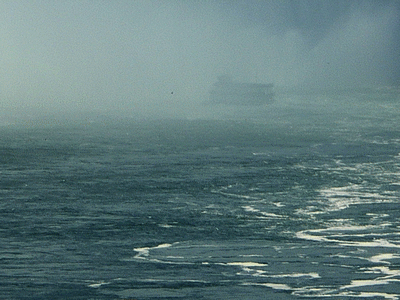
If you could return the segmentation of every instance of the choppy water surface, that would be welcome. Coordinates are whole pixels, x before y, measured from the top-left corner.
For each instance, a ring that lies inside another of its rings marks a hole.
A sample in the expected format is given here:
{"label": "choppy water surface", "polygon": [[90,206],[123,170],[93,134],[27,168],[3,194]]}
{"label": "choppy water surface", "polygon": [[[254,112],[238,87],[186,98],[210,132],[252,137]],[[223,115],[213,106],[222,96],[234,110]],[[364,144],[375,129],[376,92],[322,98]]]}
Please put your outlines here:
{"label": "choppy water surface", "polygon": [[5,127],[1,128],[0,187],[0,299],[238,299],[326,299],[400,299],[400,121],[398,99],[365,99],[358,93],[337,103],[328,98],[322,103],[320,98],[295,106],[290,98],[257,114],[253,120],[210,120],[99,123],[44,127]]}

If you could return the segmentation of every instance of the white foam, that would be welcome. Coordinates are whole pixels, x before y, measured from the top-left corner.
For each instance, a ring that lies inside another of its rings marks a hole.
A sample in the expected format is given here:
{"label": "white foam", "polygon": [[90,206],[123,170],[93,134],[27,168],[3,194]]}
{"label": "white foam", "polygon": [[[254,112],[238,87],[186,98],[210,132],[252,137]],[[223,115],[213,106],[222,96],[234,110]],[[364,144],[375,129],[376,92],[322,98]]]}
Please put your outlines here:
{"label": "white foam", "polygon": [[268,266],[268,264],[253,262],[231,262],[227,263],[218,263],[216,264],[223,265],[232,266],[249,267],[261,267]]}
{"label": "white foam", "polygon": [[[249,206],[242,206],[243,209],[248,212],[252,212],[260,214],[264,217],[271,218],[284,218],[284,216],[272,213],[264,212],[263,212],[260,210],[253,208],[255,207]],[[263,217],[258,217],[261,218]]]}
{"label": "white foam", "polygon": [[266,156],[264,155],[269,156],[269,153],[263,152],[253,152],[252,155],[257,156],[261,156],[259,155]]}
{"label": "white foam", "polygon": [[358,297],[363,298],[381,297],[385,298],[386,299],[394,300],[398,300],[400,295],[398,294],[379,293],[375,292],[361,292]]}
{"label": "white foam", "polygon": [[400,246],[399,244],[395,244],[387,240],[383,239],[377,239],[372,241],[366,242],[357,242],[349,241],[345,242],[337,241],[342,246],[350,246],[369,247],[374,247],[393,248],[400,248]]}
{"label": "white foam", "polygon": [[260,211],[250,206],[242,206],[243,209],[245,209],[245,211],[252,212],[260,212]]}
{"label": "white foam", "polygon": [[329,295],[325,295],[322,297],[333,297],[335,298],[343,296],[347,297],[356,298],[373,298],[377,297],[392,300],[398,300],[400,295],[398,294],[393,294],[374,292],[362,292],[358,293],[350,292],[343,292],[341,293]]}
{"label": "white foam", "polygon": [[[256,277],[269,277],[263,274],[267,273],[267,272],[262,270],[252,269],[249,267],[242,267],[242,270],[247,273],[244,274],[249,275]],[[243,275],[243,273],[237,273],[237,275]]]}
{"label": "white foam", "polygon": [[347,208],[352,205],[364,204],[375,203],[391,203],[399,200],[396,196],[385,193],[384,195],[377,193],[365,191],[366,187],[358,185],[351,185],[347,186],[339,187],[334,187],[318,190],[322,197],[328,200],[328,207],[322,211],[333,211],[342,210]]}
{"label": "white foam", "polygon": [[262,285],[275,289],[280,290],[291,290],[293,289],[289,286],[285,284],[268,283],[266,283]]}
{"label": "white foam", "polygon": [[272,275],[269,277],[278,278],[284,278],[288,277],[293,278],[305,277],[316,278],[320,278],[320,275],[318,273],[312,272],[310,273],[300,273],[284,274]]}
{"label": "white foam", "polygon": [[341,226],[335,226],[322,230],[325,231],[358,231],[369,230],[373,228],[380,227],[382,227],[382,225],[378,226],[374,225],[367,225],[363,226],[355,225],[343,225]]}
{"label": "white foam", "polygon": [[350,284],[340,287],[340,289],[348,289],[362,287],[367,286],[380,285],[384,285],[390,283],[386,280],[381,280],[373,279],[371,280],[352,280]]}
{"label": "white foam", "polygon": [[208,283],[207,281],[203,280],[185,279],[181,279],[181,278],[174,280],[176,279],[169,279],[171,280],[165,279],[161,279],[151,278],[147,278],[149,279],[144,279],[141,281],[146,282],[168,282],[172,283],[177,282],[186,282],[203,283]]}
{"label": "white foam", "polygon": [[[311,241],[322,242],[326,242],[337,243],[341,246],[362,247],[372,247],[395,248],[400,248],[400,245],[385,239],[375,239],[371,241],[346,241],[342,239],[340,240],[332,238],[336,235],[314,235],[311,233],[317,233],[331,230],[329,229],[318,229],[316,230],[309,230],[297,232],[295,235],[298,238]],[[354,237],[356,235],[347,235],[350,237]],[[345,235],[338,235],[341,237],[347,236]],[[366,235],[361,235],[364,236]]]}
{"label": "white foam", "polygon": [[298,238],[311,241],[323,242],[324,241],[331,241],[326,238],[327,237],[322,236],[318,236],[307,233],[308,232],[317,232],[317,230],[308,230],[304,231],[301,231],[296,233],[295,236]]}
{"label": "white foam", "polygon": [[165,228],[169,228],[176,227],[174,225],[164,224],[158,224],[159,227]]}
{"label": "white foam", "polygon": [[225,196],[237,198],[241,198],[249,200],[260,200],[259,198],[246,195],[243,195],[230,193],[219,191],[213,191],[215,192]]}
{"label": "white foam", "polygon": [[373,267],[368,269],[375,272],[377,271],[382,274],[389,275],[383,278],[389,278],[397,276],[400,276],[400,270],[392,270],[385,266],[379,266],[377,267]]}
{"label": "white foam", "polygon": [[[376,237],[382,237],[386,235],[393,235],[393,233],[383,234],[374,233],[371,229],[380,229],[392,225],[391,223],[383,223],[376,225],[366,225],[362,226],[358,225],[348,225],[344,224],[339,226],[334,226],[327,228],[313,229],[300,231],[295,234],[296,237],[302,239],[311,241],[324,242],[337,243],[342,246],[377,247],[400,248],[400,244],[383,238],[373,238]],[[372,237],[372,241],[353,241],[353,237],[368,237],[368,236]]]}
{"label": "white foam", "polygon": [[367,216],[372,216],[374,219],[379,218],[389,217],[389,214],[381,213],[383,214],[370,213],[366,213]]}
{"label": "white foam", "polygon": [[284,218],[285,216],[272,213],[262,212],[259,213],[266,217],[273,218]]}
{"label": "white foam", "polygon": [[[400,294],[393,294],[377,292],[362,292],[348,291],[344,291],[343,288],[338,290],[329,288],[317,288],[312,286],[310,287],[305,287],[293,289],[292,295],[297,295],[302,297],[319,298],[337,298],[342,299],[339,297],[361,298],[363,299],[368,298],[374,298],[376,297],[393,300],[398,300],[400,295]],[[362,285],[361,288],[366,285]]]}
{"label": "white foam", "polygon": [[378,263],[382,263],[382,262],[386,264],[390,264],[391,263],[386,261],[388,260],[398,258],[400,258],[400,256],[396,254],[390,253],[384,253],[380,254],[373,256],[369,259],[371,262]]}
{"label": "white foam", "polygon": [[93,288],[98,288],[102,286],[103,285],[107,285],[111,283],[109,282],[107,282],[101,281],[96,283],[90,284],[87,286]]}
{"label": "white foam", "polygon": [[244,283],[241,285],[246,285],[263,286],[270,287],[270,288],[278,290],[294,290],[291,287],[285,284],[271,283]]}
{"label": "white foam", "polygon": [[142,259],[146,259],[147,256],[149,256],[149,251],[151,250],[163,248],[167,248],[172,246],[172,244],[164,243],[166,244],[161,244],[154,247],[151,247],[135,248],[133,250],[139,253],[133,258]]}

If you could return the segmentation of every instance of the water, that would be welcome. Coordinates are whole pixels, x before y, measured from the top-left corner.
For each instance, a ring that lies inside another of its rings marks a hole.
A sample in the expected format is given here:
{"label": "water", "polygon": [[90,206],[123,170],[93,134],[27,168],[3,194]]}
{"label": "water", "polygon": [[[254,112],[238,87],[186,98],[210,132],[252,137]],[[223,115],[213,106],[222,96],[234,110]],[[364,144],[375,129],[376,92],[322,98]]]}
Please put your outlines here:
{"label": "water", "polygon": [[340,95],[286,96],[262,112],[249,107],[221,111],[205,120],[173,120],[137,122],[130,120],[41,126],[5,126],[1,127],[0,186],[0,299],[348,299],[400,299],[400,120],[398,96],[354,92]]}

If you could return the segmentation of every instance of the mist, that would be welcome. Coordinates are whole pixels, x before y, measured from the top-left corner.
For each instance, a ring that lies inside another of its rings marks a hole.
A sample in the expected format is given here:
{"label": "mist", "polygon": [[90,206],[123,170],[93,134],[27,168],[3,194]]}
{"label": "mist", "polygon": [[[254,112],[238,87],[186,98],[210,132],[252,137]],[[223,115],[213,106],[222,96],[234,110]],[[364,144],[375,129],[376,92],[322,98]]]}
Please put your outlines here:
{"label": "mist", "polygon": [[220,74],[230,74],[237,80],[273,83],[276,87],[327,87],[331,88],[394,85],[400,83],[400,1],[277,1],[59,1],[2,1],[0,5],[0,64],[1,68],[0,89],[0,107],[3,117],[21,116],[32,114],[72,114],[79,112],[166,116],[185,116],[208,97],[209,88]]}

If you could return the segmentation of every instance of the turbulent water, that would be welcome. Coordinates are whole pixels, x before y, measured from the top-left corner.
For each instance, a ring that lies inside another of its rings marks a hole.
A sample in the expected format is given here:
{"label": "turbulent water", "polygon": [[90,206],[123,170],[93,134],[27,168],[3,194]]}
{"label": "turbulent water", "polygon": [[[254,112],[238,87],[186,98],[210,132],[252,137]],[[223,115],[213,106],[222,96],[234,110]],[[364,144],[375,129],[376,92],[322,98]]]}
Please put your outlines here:
{"label": "turbulent water", "polygon": [[336,94],[283,96],[274,104],[262,110],[249,107],[226,108],[200,119],[138,122],[134,120],[82,122],[48,126],[2,126],[0,140],[0,299],[337,299],[400,299],[400,104],[398,94],[357,92]]}

